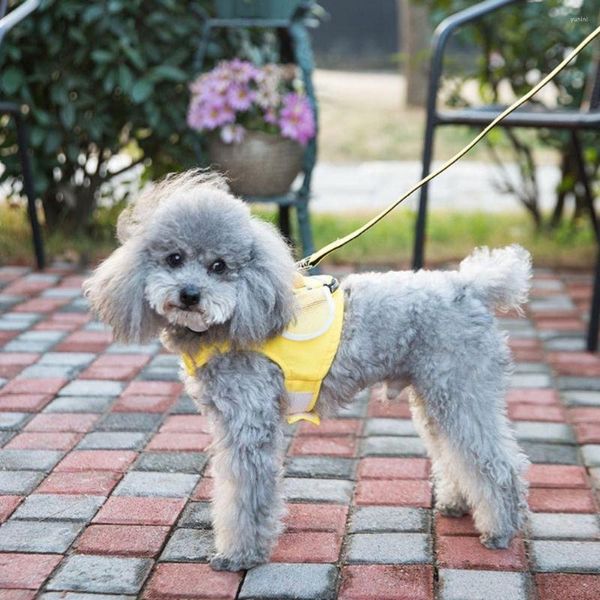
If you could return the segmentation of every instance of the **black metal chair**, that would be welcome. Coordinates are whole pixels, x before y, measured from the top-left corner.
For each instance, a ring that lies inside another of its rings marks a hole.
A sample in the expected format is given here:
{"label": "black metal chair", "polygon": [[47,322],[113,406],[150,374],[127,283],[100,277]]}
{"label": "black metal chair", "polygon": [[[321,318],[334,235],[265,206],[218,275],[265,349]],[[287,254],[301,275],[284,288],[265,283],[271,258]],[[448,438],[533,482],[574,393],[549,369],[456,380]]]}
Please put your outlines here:
{"label": "black metal chair", "polygon": [[[22,170],[23,190],[27,199],[28,215],[32,231],[33,243],[37,267],[42,270],[45,265],[45,257],[40,225],[38,220],[33,182],[33,176],[29,154],[29,137],[25,116],[28,112],[26,107],[10,101],[0,100],[0,114],[7,114],[13,117],[16,128],[18,152]],[[8,0],[0,0],[0,45],[7,32],[38,8],[41,0],[28,0],[7,13]]]}
{"label": "black metal chair", "polygon": [[[486,106],[453,110],[437,110],[437,99],[443,67],[444,52],[451,35],[462,26],[476,21],[502,8],[525,0],[486,0],[446,18],[436,29],[432,40],[433,52],[430,69],[422,166],[422,177],[429,175],[432,159],[435,127],[446,125],[465,125],[486,127],[505,107]],[[594,206],[593,193],[586,170],[579,133],[586,130],[600,131],[600,59],[594,68],[592,85],[588,86],[589,96],[579,109],[545,109],[529,106],[524,106],[508,116],[499,126],[516,128],[520,127],[552,129],[561,129],[570,131],[573,151],[584,192],[586,205],[597,240],[600,246],[600,229]],[[423,267],[428,198],[428,184],[421,187],[415,233],[413,260],[413,268],[418,269]],[[590,352],[598,349],[598,327],[600,323],[600,251],[595,276],[595,283],[587,339],[587,347]]]}

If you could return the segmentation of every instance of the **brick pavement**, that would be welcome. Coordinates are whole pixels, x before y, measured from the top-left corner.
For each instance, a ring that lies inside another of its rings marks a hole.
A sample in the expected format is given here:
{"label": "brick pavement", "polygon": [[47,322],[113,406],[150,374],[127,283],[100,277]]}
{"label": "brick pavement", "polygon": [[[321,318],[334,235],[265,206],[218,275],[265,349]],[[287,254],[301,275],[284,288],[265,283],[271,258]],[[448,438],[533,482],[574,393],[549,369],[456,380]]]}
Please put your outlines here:
{"label": "brick pavement", "polygon": [[350,408],[317,429],[307,423],[290,429],[285,486],[289,510],[285,530],[270,562],[245,574],[215,573],[205,564],[212,548],[208,502],[211,490],[206,451],[210,442],[205,419],[198,414],[177,380],[177,360],[153,344],[126,347],[112,342],[109,331],[90,318],[80,294],[81,275],[57,268],[40,275],[21,268],[0,267],[0,523],[0,599],[184,599],[281,598],[362,600],[411,599],[597,600],[600,596],[600,527],[597,511],[597,490],[600,486],[600,357],[583,353],[583,335],[590,294],[589,277],[537,272],[526,319],[503,317],[517,363],[508,397],[508,409],[522,445],[532,459],[530,500],[532,512],[527,531],[505,551],[489,551],[479,544],[470,518],[451,519],[434,515],[427,460],[403,402],[382,403],[380,389],[359,395]]}

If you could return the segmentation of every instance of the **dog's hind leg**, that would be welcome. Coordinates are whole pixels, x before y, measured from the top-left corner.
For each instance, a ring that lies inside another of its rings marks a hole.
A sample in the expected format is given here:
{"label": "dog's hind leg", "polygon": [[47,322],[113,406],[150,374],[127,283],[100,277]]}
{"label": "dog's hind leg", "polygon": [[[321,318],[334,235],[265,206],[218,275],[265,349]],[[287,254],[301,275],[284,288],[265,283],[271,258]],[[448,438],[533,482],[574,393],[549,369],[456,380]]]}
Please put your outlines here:
{"label": "dog's hind leg", "polygon": [[218,397],[214,397],[208,412],[213,423],[212,467],[214,486],[212,509],[216,554],[211,561],[211,566],[217,570],[239,571],[266,562],[281,530],[281,521],[284,511],[281,489],[282,463],[284,452],[284,439],[280,407],[280,386],[275,383],[279,378],[277,373],[261,373],[249,372],[238,367],[228,370],[227,382],[221,377]]}
{"label": "dog's hind leg", "polygon": [[470,509],[455,477],[454,465],[450,464],[449,457],[445,450],[437,424],[428,416],[423,399],[418,395],[412,386],[408,388],[409,403],[415,427],[425,445],[432,464],[432,476],[434,484],[436,509],[445,516],[459,517],[467,513]]}

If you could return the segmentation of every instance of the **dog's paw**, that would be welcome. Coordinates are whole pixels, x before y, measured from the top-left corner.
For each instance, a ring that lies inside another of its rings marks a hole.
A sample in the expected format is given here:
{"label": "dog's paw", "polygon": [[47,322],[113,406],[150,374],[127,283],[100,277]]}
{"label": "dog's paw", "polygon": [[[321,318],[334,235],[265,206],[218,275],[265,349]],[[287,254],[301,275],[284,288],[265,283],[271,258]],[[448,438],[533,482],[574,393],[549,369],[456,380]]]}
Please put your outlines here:
{"label": "dog's paw", "polygon": [[436,509],[441,515],[454,518],[461,517],[468,513],[468,508],[465,504],[459,503],[454,504],[444,504],[436,505]]}
{"label": "dog's paw", "polygon": [[481,534],[480,539],[481,543],[486,547],[490,549],[506,549],[510,544],[513,535],[497,535]]}
{"label": "dog's paw", "polygon": [[250,556],[246,557],[242,556],[235,556],[231,557],[220,554],[215,554],[210,561],[210,565],[213,570],[220,571],[230,571],[235,572],[249,569],[260,564],[263,564],[266,560],[257,556]]}

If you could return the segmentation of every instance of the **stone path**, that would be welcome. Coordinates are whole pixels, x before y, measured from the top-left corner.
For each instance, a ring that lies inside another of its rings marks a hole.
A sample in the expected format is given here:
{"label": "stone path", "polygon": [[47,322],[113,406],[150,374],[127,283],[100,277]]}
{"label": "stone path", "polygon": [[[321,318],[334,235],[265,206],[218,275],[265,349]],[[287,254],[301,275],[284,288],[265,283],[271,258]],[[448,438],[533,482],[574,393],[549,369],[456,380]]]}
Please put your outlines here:
{"label": "stone path", "polygon": [[126,347],[112,342],[110,333],[90,318],[80,294],[81,275],[55,268],[42,275],[11,267],[0,269],[0,523],[0,600],[44,599],[99,600],[132,598],[165,599],[271,599],[416,600],[437,598],[444,600],[597,600],[600,596],[600,534],[595,487],[600,487],[600,358],[582,352],[584,323],[590,292],[589,278],[538,272],[527,319],[503,318],[502,325],[509,330],[517,365],[508,397],[508,409],[522,445],[534,463],[529,472],[531,515],[527,532],[506,551],[490,551],[479,545],[470,518],[444,519],[432,511],[432,494],[423,447],[413,429],[405,402],[381,403],[381,389],[359,396],[349,410],[316,429],[307,424],[290,430],[285,486],[289,507],[286,529],[270,563],[246,573],[215,573],[205,564],[212,545],[208,516],[211,487],[206,451],[210,441],[204,419],[184,395],[177,379],[177,359],[162,352],[157,344]]}

